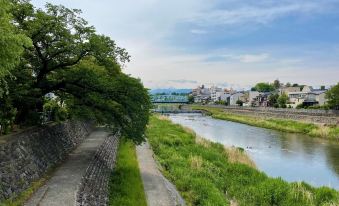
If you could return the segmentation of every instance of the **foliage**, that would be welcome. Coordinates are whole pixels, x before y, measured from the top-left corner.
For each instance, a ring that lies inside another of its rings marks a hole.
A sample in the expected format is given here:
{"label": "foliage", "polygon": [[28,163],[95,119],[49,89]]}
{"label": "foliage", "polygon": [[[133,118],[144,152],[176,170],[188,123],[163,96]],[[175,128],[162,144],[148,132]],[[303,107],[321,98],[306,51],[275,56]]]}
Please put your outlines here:
{"label": "foliage", "polygon": [[328,100],[327,105],[328,103],[329,107],[336,109],[339,109],[339,83],[336,83],[338,84],[332,87],[332,88],[327,91],[326,96],[326,97]]}
{"label": "foliage", "polygon": [[[29,39],[24,35],[17,30],[11,23],[13,17],[10,15],[11,5],[9,0],[0,0],[0,46],[1,50],[0,51],[0,82],[4,77],[9,75],[11,70],[19,63],[20,56],[24,50],[24,46],[29,47],[30,43]],[[0,99],[4,91],[1,85],[0,90]]]}
{"label": "foliage", "polygon": [[243,101],[241,100],[237,100],[236,103],[238,106],[243,106]]}
{"label": "foliage", "polygon": [[272,94],[268,97],[269,105],[274,106],[276,106],[278,102],[279,94]]}
{"label": "foliage", "polygon": [[122,139],[119,146],[116,166],[111,176],[110,184],[109,197],[109,205],[114,206],[122,206],[120,205],[129,206],[136,206],[134,205],[142,206],[147,206],[143,185],[140,173],[137,159],[136,154],[135,146],[132,142],[125,139]]}
{"label": "foliage", "polygon": [[268,119],[248,116],[228,113],[221,108],[214,108],[206,106],[194,106],[191,108],[199,110],[204,110],[210,113],[213,118],[237,122],[260,127],[288,132],[303,133],[312,136],[326,138],[335,140],[339,140],[339,127],[335,125],[331,126],[322,126],[310,123],[307,123],[290,120],[274,119]]}
{"label": "foliage", "polygon": [[193,95],[189,95],[188,98],[188,103],[190,104],[194,103],[194,96]]}
{"label": "foliage", "polygon": [[69,118],[68,115],[69,115],[66,107],[62,106],[62,102],[57,99],[48,99],[46,98],[44,105],[44,113],[49,114],[49,120],[58,122],[67,120]]}
{"label": "foliage", "polygon": [[230,205],[231,200],[235,204],[240,206],[271,205],[307,206],[324,205],[332,203],[335,205],[339,203],[339,195],[337,191],[324,187],[317,189],[310,186],[304,183],[289,183],[279,178],[271,178],[253,168],[243,164],[235,163],[231,163],[223,145],[215,143],[201,144],[197,143],[196,136],[179,125],[174,124],[167,120],[152,117],[147,131],[147,135],[156,157],[163,169],[163,173],[174,183],[188,205]]}
{"label": "foliage", "polygon": [[280,86],[280,82],[277,78],[275,81],[274,79],[273,86],[275,89],[279,89],[281,85]]}
{"label": "foliage", "polygon": [[11,74],[11,72],[18,63],[19,63],[20,57],[24,49],[24,46],[29,47],[30,43],[29,39],[23,34],[16,29],[11,23],[12,19],[10,12],[12,6],[8,0],[0,0],[0,52],[0,134],[7,134],[11,130],[17,111],[12,105],[10,100],[7,98],[8,94],[8,79],[12,79],[14,78]]}
{"label": "foliage", "polygon": [[281,108],[286,108],[286,105],[288,100],[288,96],[286,94],[282,94],[282,96],[281,94],[277,100],[277,102]]}
{"label": "foliage", "polygon": [[263,92],[270,92],[275,90],[274,86],[272,84],[266,83],[257,83],[255,87],[254,86],[254,91]]}
{"label": "foliage", "polygon": [[21,125],[41,123],[41,115],[44,111],[45,95],[51,93],[55,94],[64,104],[62,108],[47,108],[54,111],[54,120],[62,120],[67,117],[94,120],[98,123],[112,127],[120,127],[123,134],[132,137],[133,141],[140,143],[144,139],[143,135],[148,120],[149,110],[151,106],[148,92],[143,86],[139,79],[133,78],[123,73],[122,69],[125,63],[129,62],[130,58],[125,49],[119,47],[108,37],[96,34],[95,28],[89,25],[80,15],[80,10],[47,4],[45,10],[36,9],[26,0],[12,0],[13,27],[18,31],[26,35],[33,46],[24,48],[23,55],[18,65],[11,71],[13,78],[8,79],[6,83],[8,91],[3,102],[8,102],[8,105],[16,111],[15,123]]}

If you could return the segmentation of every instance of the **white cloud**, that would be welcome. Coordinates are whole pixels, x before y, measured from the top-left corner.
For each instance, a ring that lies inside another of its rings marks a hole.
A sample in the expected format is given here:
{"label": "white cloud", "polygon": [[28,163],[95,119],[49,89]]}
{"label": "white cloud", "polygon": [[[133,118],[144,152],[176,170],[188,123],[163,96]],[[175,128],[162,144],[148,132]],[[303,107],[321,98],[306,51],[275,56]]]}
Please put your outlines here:
{"label": "white cloud", "polygon": [[254,23],[265,24],[273,21],[278,18],[286,16],[292,14],[311,14],[318,13],[323,11],[327,11],[330,6],[331,1],[302,1],[298,0],[292,1],[288,1],[284,0],[286,1],[281,1],[270,4],[264,4],[259,0],[257,5],[246,6],[247,4],[242,4],[243,6],[234,8],[230,8],[211,10],[206,11],[195,15],[195,16],[188,20],[190,22],[195,23],[201,26],[224,25],[228,25],[250,23]]}
{"label": "white cloud", "polygon": [[239,58],[240,61],[246,63],[253,63],[262,62],[268,59],[269,58],[269,54],[265,53],[261,53],[263,54],[250,54],[240,55]]}
{"label": "white cloud", "polygon": [[267,60],[269,60],[270,55],[267,53],[260,53],[258,54],[229,54],[223,55],[221,56],[225,58],[225,60],[231,59],[232,60],[236,60],[243,63],[256,63],[263,62]]}
{"label": "white cloud", "polygon": [[205,30],[196,29],[192,29],[190,32],[193,34],[206,34],[209,33]]}
{"label": "white cloud", "polygon": [[[338,82],[338,72],[337,68],[338,62],[332,60],[333,65],[323,65],[325,61],[318,59],[319,65],[312,65],[313,61],[308,61],[303,59],[296,61],[292,60],[286,55],[276,55],[282,48],[277,48],[258,51],[250,47],[243,47],[237,51],[212,50],[205,54],[196,54],[192,51],[179,48],[177,44],[168,45],[168,40],[176,31],[176,25],[184,23],[193,23],[192,27],[184,28],[185,32],[208,37],[211,26],[237,25],[248,23],[256,23],[265,24],[290,14],[304,14],[311,15],[318,12],[322,12],[329,4],[327,0],[322,1],[314,0],[287,0],[275,1],[263,0],[253,1],[230,0],[215,0],[211,1],[201,0],[172,0],[168,1],[158,0],[127,0],[123,1],[115,0],[102,0],[98,1],[86,0],[31,0],[35,5],[41,6],[47,1],[57,4],[62,4],[68,7],[82,9],[84,18],[97,28],[98,32],[109,36],[116,41],[119,46],[125,47],[132,57],[132,62],[127,65],[125,72],[142,79],[146,86],[150,88],[163,87],[194,87],[201,83],[206,85],[226,82],[230,85],[235,85],[239,87],[253,84],[259,81],[271,81],[278,77],[282,81],[298,82],[306,84],[315,84],[334,83]],[[226,59],[229,58],[237,61],[205,61],[214,56],[220,56]],[[216,2],[224,2],[228,8],[216,8]],[[300,53],[306,48],[297,48],[295,53]],[[192,80],[184,82],[174,82],[168,80]],[[237,4],[237,6],[228,6],[228,2]],[[292,58],[299,59],[298,55]],[[221,54],[232,54],[223,56]],[[317,70],[322,67],[322,71]],[[252,5],[247,4],[251,1]]]}

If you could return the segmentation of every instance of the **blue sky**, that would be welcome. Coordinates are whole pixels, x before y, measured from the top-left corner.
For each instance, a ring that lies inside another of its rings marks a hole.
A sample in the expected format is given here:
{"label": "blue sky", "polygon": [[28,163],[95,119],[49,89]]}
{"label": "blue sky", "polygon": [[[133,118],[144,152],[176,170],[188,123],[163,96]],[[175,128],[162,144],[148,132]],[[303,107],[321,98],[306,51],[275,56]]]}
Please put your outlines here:
{"label": "blue sky", "polygon": [[[109,36],[116,41],[118,45],[126,48],[132,56],[132,62],[126,66],[125,72],[141,79],[148,88],[191,88],[203,83],[209,85],[216,85],[241,89],[249,87],[257,82],[268,82],[278,78],[281,82],[301,83],[315,86],[336,84],[339,80],[339,0],[235,0],[137,0],[127,0],[123,1],[111,0],[92,1],[88,0],[49,0],[54,4],[62,4],[68,7],[82,9],[84,18],[97,28],[98,32]],[[33,5],[41,7],[45,4],[46,0],[32,0]]]}

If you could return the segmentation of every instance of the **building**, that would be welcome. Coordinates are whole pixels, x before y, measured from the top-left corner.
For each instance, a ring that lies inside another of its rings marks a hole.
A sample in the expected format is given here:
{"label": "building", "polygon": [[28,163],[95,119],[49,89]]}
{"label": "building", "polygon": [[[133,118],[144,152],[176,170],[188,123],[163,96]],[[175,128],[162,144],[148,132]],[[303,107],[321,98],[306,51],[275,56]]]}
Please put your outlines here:
{"label": "building", "polygon": [[325,98],[327,90],[315,89],[314,89],[310,86],[303,86],[305,87],[301,90],[303,91],[296,92],[292,92],[288,93],[289,101],[289,105],[294,108],[295,108],[299,105],[308,106],[312,106],[317,105],[322,106],[326,104],[326,98]]}
{"label": "building", "polygon": [[210,89],[207,88],[203,85],[197,88],[192,90],[192,94],[194,98],[194,102],[197,103],[207,103],[211,98],[211,96]]}
{"label": "building", "polygon": [[249,91],[249,98],[248,99],[249,105],[252,105],[252,102],[256,100],[255,99],[260,95],[260,92],[256,91]]}
{"label": "building", "polygon": [[209,90],[211,97],[211,101],[214,102],[220,101],[221,97],[223,94],[222,88],[217,88],[219,87],[212,86]]}
{"label": "building", "polygon": [[229,105],[234,106],[238,105],[237,104],[238,99],[239,100],[243,101],[242,98],[244,97],[244,93],[242,92],[237,92],[235,93],[231,95],[230,94],[230,98]]}
{"label": "building", "polygon": [[285,94],[287,95],[291,92],[300,92],[301,90],[301,88],[297,86],[298,87],[284,87],[279,89],[279,95]]}
{"label": "building", "polygon": [[252,100],[251,105],[257,107],[266,107],[270,106],[269,103],[269,96],[273,94],[270,92],[261,92],[263,93],[258,93],[260,94],[253,99]]}

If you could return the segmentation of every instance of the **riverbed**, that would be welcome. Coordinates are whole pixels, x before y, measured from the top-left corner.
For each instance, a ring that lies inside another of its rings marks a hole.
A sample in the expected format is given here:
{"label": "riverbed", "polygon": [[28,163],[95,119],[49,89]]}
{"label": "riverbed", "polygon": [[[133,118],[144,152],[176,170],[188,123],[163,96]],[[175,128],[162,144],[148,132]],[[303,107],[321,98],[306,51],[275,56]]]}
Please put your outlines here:
{"label": "riverbed", "polygon": [[281,132],[273,130],[261,128],[233,122],[215,119],[201,114],[172,114],[168,117],[174,122],[191,128],[199,135],[214,142],[218,142],[227,146],[232,146],[244,148],[245,150],[254,161],[258,169],[264,172],[271,177],[280,177],[288,182],[303,181],[309,184],[317,187],[326,186],[339,190],[339,144],[327,141],[322,139],[314,138],[300,134],[296,134]]}

